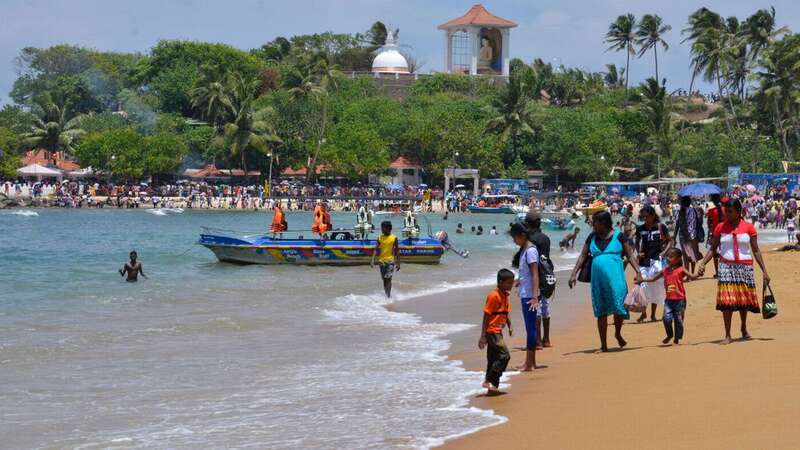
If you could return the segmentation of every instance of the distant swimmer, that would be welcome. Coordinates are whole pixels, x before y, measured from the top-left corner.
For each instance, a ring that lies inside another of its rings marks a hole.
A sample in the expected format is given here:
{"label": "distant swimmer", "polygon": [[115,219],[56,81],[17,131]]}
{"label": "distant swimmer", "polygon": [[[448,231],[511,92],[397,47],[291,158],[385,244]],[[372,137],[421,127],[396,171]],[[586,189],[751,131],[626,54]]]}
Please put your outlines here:
{"label": "distant swimmer", "polygon": [[458,234],[462,234],[464,233],[464,229],[462,224],[460,222],[457,226],[456,233]]}
{"label": "distant swimmer", "polygon": [[563,251],[568,248],[574,248],[575,241],[579,232],[580,232],[580,228],[576,227],[573,231],[565,236],[559,243],[560,250]]}
{"label": "distant swimmer", "polygon": [[136,251],[131,251],[129,257],[130,257],[130,261],[124,265],[122,269],[118,270],[121,276],[127,276],[126,281],[129,282],[138,282],[138,275],[141,274],[147,280],[147,276],[144,274],[141,262],[137,260],[138,256]]}

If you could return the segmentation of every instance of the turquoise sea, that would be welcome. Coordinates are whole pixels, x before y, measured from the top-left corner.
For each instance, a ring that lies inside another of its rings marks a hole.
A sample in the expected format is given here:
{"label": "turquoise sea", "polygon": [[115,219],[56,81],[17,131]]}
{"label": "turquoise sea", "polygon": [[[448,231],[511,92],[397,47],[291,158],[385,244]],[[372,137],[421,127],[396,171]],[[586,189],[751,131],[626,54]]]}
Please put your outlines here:
{"label": "turquoise sea", "polygon": [[[210,250],[194,245],[202,226],[252,232],[267,229],[272,213],[231,211],[85,210],[0,210],[0,434],[3,448],[402,448],[431,446],[445,438],[501,422],[503,418],[468,406],[467,401],[483,379],[480,373],[465,371],[457,361],[447,361],[448,335],[472,325],[425,323],[416,315],[388,311],[377,272],[367,267],[346,268],[238,265],[217,262]],[[507,266],[515,247],[504,233],[513,215],[453,215],[445,222],[440,215],[426,215],[434,232],[446,229],[455,245],[471,250],[469,260],[449,253],[439,266],[404,265],[395,278],[396,302],[455,288],[491,284],[497,269]],[[133,284],[124,282],[117,272],[133,249],[137,250],[149,279]],[[310,228],[310,213],[287,213],[290,229]],[[456,223],[484,226],[486,235],[455,234]],[[352,227],[353,214],[333,213],[334,227]],[[492,224],[498,227],[499,236],[487,235]],[[483,299],[475,299],[477,316]],[[561,234],[550,234],[555,246]],[[393,219],[397,230],[403,221]]]}

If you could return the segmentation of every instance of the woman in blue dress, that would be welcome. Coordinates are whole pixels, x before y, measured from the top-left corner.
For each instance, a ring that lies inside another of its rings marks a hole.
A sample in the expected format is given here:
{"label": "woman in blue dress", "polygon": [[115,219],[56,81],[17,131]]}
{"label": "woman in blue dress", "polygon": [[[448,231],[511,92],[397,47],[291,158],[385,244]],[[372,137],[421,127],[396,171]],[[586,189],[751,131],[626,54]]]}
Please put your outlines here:
{"label": "woman in blue dress", "polygon": [[585,260],[591,255],[591,291],[593,310],[597,323],[602,352],[608,352],[607,337],[608,315],[614,315],[615,336],[621,349],[628,343],[623,339],[621,332],[623,321],[629,318],[629,314],[624,305],[624,300],[627,294],[627,287],[622,256],[626,256],[634,271],[637,282],[641,278],[637,260],[633,249],[620,231],[613,229],[612,220],[610,213],[603,211],[594,214],[592,218],[592,224],[594,232],[589,235],[574,268],[569,281],[570,288],[574,287],[577,281],[577,275]]}

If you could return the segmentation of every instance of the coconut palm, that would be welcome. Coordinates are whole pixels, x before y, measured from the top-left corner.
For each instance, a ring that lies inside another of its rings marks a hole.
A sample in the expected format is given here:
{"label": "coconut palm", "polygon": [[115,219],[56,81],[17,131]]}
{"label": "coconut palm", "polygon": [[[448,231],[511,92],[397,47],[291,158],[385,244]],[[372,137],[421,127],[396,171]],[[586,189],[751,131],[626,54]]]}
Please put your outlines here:
{"label": "coconut palm", "polygon": [[492,117],[487,121],[486,128],[488,132],[496,133],[511,143],[511,154],[504,158],[504,162],[508,165],[520,156],[519,147],[519,142],[521,138],[533,136],[535,131],[531,125],[532,119],[532,105],[525,85],[520,76],[510,77],[507,84],[493,100],[491,106],[487,108]]}
{"label": "coconut palm", "polygon": [[625,68],[617,68],[616,64],[607,64],[606,67],[607,70],[604,75],[604,81],[608,87],[614,88],[623,87],[624,83]]}
{"label": "coconut palm", "polygon": [[281,142],[274,130],[271,119],[272,113],[270,107],[258,110],[253,110],[253,102],[257,95],[259,84],[258,80],[246,77],[237,73],[231,77],[229,88],[231,97],[232,113],[233,120],[225,124],[223,133],[220,138],[223,144],[230,149],[231,156],[239,157],[242,169],[247,175],[247,153],[254,150],[265,154],[269,153],[271,144]]}
{"label": "coconut palm", "polygon": [[[605,36],[605,42],[611,45],[606,50],[622,51],[626,51],[626,66],[625,73],[629,74],[630,57],[636,53],[634,46],[636,42],[635,30],[636,24],[636,19],[634,15],[630,13],[626,15],[620,15],[609,27],[609,29]],[[625,82],[626,100],[627,98],[628,78],[626,75]]]}
{"label": "coconut palm", "polygon": [[663,24],[662,18],[657,15],[646,14],[642,18],[638,25],[636,34],[637,38],[636,42],[640,49],[638,55],[639,59],[649,50],[653,50],[655,65],[655,79],[659,81],[658,66],[658,48],[659,44],[666,52],[669,48],[667,42],[663,39],[663,35],[672,30],[671,25]]}
{"label": "coconut palm", "polygon": [[86,133],[80,126],[86,116],[80,114],[73,117],[68,116],[69,106],[65,103],[57,104],[48,94],[35,100],[32,110],[35,117],[31,130],[23,135],[23,144],[29,147],[40,147],[52,152],[63,151],[66,155],[73,154],[74,146],[82,135]]}
{"label": "coconut palm", "polygon": [[296,69],[287,78],[287,83],[290,87],[289,92],[297,99],[311,100],[318,103],[321,111],[319,129],[315,150],[308,160],[308,169],[307,173],[308,181],[316,173],[315,169],[321,148],[324,141],[328,120],[328,110],[330,93],[338,87],[338,81],[342,76],[336,64],[331,64],[327,55],[319,53],[313,56],[310,62],[300,69]]}
{"label": "coconut palm", "polygon": [[661,155],[665,160],[671,162],[674,143],[672,136],[672,122],[670,98],[666,93],[666,89],[664,85],[660,85],[656,79],[651,77],[646,80],[641,84],[640,89],[644,100],[642,106],[646,116],[649,120],[654,132],[650,139],[653,146]]}
{"label": "coconut palm", "polygon": [[785,156],[788,160],[794,160],[794,153],[789,141],[790,134],[794,135],[796,141],[800,142],[800,124],[797,119],[800,115],[800,109],[798,101],[800,89],[800,76],[796,70],[800,65],[800,34],[793,34],[771,44],[761,58],[762,70],[756,74],[760,82],[759,91],[755,98],[761,103],[760,107],[768,112],[772,117],[774,130],[777,136]]}
{"label": "coconut palm", "polygon": [[758,60],[761,53],[780,36],[789,33],[789,29],[785,26],[776,29],[775,9],[771,6],[770,10],[762,9],[758,11],[748,18],[742,25],[741,34],[749,47],[749,55],[750,61],[754,63]]}
{"label": "coconut palm", "polygon": [[[690,42],[694,42],[717,29],[720,33],[724,26],[722,17],[718,14],[704,7],[702,7],[690,15],[688,20],[689,26],[682,30],[682,34],[687,35],[680,43]],[[692,92],[695,79],[702,71],[697,65],[695,60],[693,59],[690,66],[692,69],[692,77],[689,89],[690,93]]]}
{"label": "coconut palm", "polygon": [[203,118],[219,130],[223,128],[225,121],[233,112],[233,107],[226,83],[225,75],[216,67],[204,67],[201,73],[201,77],[190,92],[192,100],[192,108]]}

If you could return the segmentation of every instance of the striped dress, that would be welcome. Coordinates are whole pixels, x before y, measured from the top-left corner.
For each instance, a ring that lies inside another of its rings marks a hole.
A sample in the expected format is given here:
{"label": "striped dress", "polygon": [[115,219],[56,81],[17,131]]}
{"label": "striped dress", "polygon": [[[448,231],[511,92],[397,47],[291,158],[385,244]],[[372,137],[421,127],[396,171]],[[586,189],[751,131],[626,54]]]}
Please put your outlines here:
{"label": "striped dress", "polygon": [[720,239],[720,243],[717,251],[720,257],[718,276],[718,291],[716,305],[716,309],[722,311],[748,311],[759,314],[760,308],[756,288],[751,247],[751,239],[757,238],[757,232],[753,225],[741,218],[738,223],[734,225],[726,221],[718,225],[714,231],[714,236]]}

